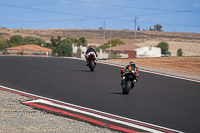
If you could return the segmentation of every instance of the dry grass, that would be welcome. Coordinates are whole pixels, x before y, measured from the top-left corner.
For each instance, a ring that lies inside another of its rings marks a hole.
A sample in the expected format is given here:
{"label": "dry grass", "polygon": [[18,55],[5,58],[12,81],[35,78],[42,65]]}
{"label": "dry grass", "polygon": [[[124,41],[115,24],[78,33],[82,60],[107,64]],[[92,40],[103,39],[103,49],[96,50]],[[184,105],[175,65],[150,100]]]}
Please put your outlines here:
{"label": "dry grass", "polygon": [[[167,42],[169,45],[169,52],[171,52],[171,56],[177,56],[177,51],[180,47],[181,48],[183,52],[183,56],[200,56],[200,43],[183,42],[179,42],[167,41]],[[151,46],[149,45],[155,46],[159,43],[161,42],[159,41],[148,41],[141,43],[137,44],[137,46],[141,47],[146,46]]]}
{"label": "dry grass", "polygon": [[157,69],[161,69],[168,72],[174,73],[178,73],[183,75],[184,74],[193,76],[197,77],[196,76],[200,77],[200,57],[164,57],[160,58],[143,58],[125,59],[112,59],[112,61],[117,62],[128,64],[132,59],[136,64],[136,65],[141,66]]}

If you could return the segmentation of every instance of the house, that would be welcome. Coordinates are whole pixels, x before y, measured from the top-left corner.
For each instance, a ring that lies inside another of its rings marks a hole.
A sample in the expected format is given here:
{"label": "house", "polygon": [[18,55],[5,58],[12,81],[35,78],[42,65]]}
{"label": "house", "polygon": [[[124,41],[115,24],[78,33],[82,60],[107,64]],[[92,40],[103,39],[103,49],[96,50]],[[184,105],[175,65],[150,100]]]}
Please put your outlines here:
{"label": "house", "polygon": [[113,54],[117,54],[121,56],[122,58],[127,57],[128,58],[132,58],[136,57],[136,52],[134,50],[138,48],[139,48],[139,46],[132,44],[124,44],[126,45],[121,45],[113,47],[108,48],[107,47],[106,52],[111,52]]}
{"label": "house", "polygon": [[151,47],[142,47],[135,49],[136,53],[136,57],[138,58],[147,57],[161,57],[161,48],[155,47],[149,46]]}
{"label": "house", "polygon": [[7,48],[7,53],[10,54],[18,54],[33,55],[46,55],[48,52],[48,55],[51,55],[52,53],[52,49],[47,48],[32,44],[29,44],[25,45],[19,46]]}

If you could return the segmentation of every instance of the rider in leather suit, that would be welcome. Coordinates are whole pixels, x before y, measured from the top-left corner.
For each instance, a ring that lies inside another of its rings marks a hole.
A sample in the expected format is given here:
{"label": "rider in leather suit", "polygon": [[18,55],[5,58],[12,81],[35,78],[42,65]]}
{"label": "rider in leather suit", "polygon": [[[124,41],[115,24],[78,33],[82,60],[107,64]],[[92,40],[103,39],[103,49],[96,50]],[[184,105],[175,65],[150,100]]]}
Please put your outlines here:
{"label": "rider in leather suit", "polygon": [[[88,48],[85,54],[86,62],[87,64],[86,65],[90,64],[89,63],[87,56],[88,53],[93,52],[97,55],[95,56],[98,57],[98,55],[93,47],[93,45],[92,47],[90,44],[89,49]],[[97,61],[95,57],[94,63],[95,62],[95,65],[97,63],[96,60]]]}
{"label": "rider in leather suit", "polygon": [[130,65],[128,65],[124,68],[122,69],[120,73],[122,74],[121,77],[122,77],[121,82],[122,86],[123,85],[126,72],[128,72],[132,70],[135,71],[136,75],[136,79],[134,79],[135,84],[137,81],[138,76],[139,78],[138,70],[138,66],[137,68],[134,62],[135,61],[132,61],[128,64]]}

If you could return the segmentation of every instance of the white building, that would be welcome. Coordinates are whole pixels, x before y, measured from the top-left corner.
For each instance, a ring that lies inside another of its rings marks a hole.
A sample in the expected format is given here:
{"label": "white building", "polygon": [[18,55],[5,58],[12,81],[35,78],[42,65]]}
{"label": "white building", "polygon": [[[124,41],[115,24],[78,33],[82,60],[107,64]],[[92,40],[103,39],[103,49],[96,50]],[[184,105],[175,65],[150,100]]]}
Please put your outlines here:
{"label": "white building", "polygon": [[85,58],[85,56],[84,56],[87,49],[87,47],[77,46],[76,47],[73,43],[72,46],[73,51],[72,49],[73,53],[77,53],[77,51],[80,47],[81,51],[81,58]]}
{"label": "white building", "polygon": [[161,48],[155,47],[141,47],[134,50],[138,52],[136,52],[136,56],[137,58],[150,57],[161,57]]}
{"label": "white building", "polygon": [[104,52],[103,53],[101,48],[99,53],[98,51],[97,53],[98,55],[98,59],[108,59],[108,53]]}

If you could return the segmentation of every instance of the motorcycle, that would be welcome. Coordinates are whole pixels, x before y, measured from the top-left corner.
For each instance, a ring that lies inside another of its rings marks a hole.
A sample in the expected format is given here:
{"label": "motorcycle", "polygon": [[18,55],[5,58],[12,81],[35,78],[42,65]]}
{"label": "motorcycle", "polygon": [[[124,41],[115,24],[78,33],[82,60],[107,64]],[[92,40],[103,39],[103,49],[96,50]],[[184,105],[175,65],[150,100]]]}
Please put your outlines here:
{"label": "motorcycle", "polygon": [[130,92],[131,88],[132,90],[135,85],[136,79],[136,75],[135,71],[131,70],[131,71],[124,73],[126,74],[122,77],[123,79],[121,80],[123,80],[121,84],[122,86],[122,93],[125,94],[129,94],[129,90]]}
{"label": "motorcycle", "polygon": [[95,66],[96,64],[95,59],[96,61],[96,54],[93,52],[91,52],[87,54],[87,58],[89,62],[90,63],[86,65],[89,66],[90,70],[93,71],[94,71]]}

